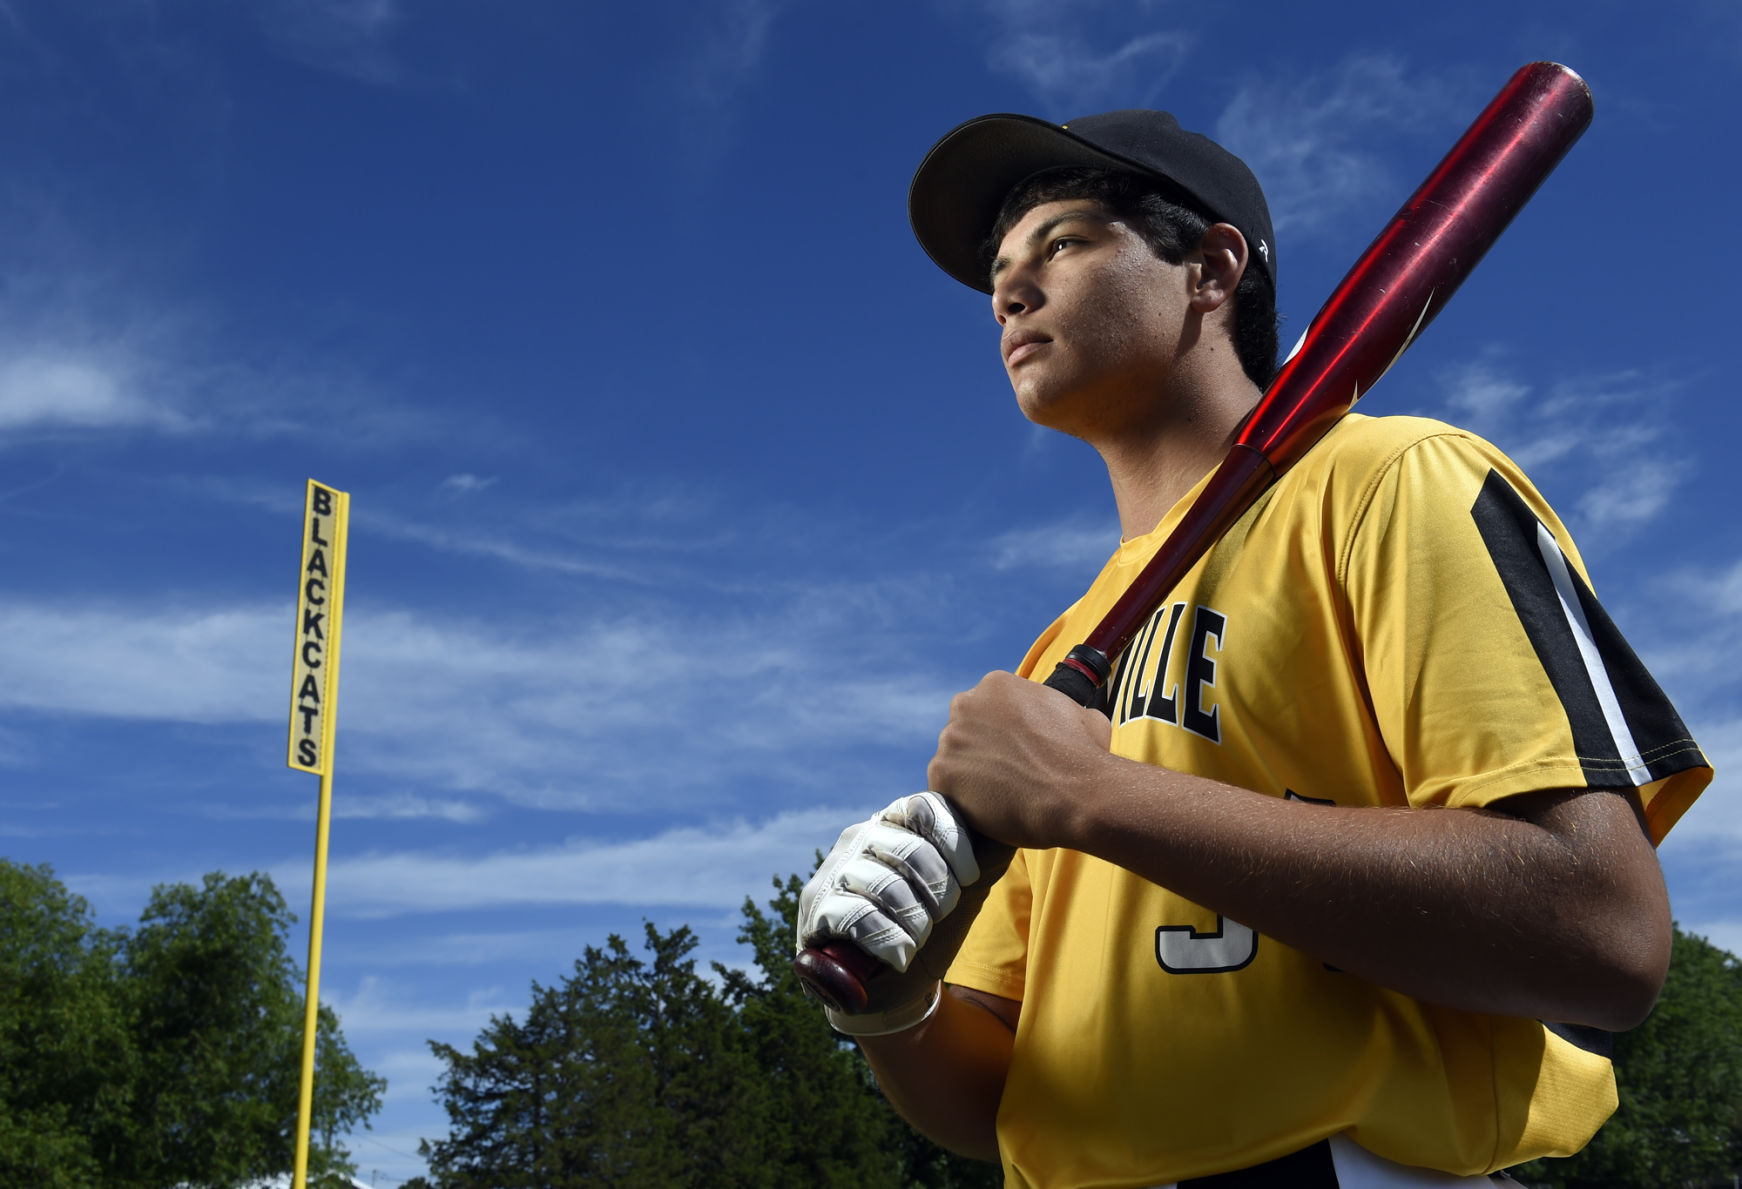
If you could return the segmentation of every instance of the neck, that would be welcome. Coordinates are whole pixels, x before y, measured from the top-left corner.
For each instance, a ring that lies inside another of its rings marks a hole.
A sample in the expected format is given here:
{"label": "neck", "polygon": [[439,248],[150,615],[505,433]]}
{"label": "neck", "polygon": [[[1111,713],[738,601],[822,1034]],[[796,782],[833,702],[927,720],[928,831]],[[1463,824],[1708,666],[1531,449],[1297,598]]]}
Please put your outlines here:
{"label": "neck", "polygon": [[1171,391],[1165,401],[1157,402],[1157,414],[1151,421],[1120,434],[1093,442],[1108,470],[1120,519],[1122,539],[1129,540],[1152,531],[1175,503],[1224,458],[1236,439],[1238,427],[1261,393],[1241,372],[1237,379],[1206,385],[1187,392]]}

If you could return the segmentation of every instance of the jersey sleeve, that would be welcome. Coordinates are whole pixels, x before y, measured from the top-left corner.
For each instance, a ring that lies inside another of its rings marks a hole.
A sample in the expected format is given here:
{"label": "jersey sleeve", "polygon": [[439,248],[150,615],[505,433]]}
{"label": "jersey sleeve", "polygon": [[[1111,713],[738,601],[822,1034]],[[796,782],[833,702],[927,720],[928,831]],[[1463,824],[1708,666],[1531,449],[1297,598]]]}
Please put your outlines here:
{"label": "jersey sleeve", "polygon": [[1027,853],[1019,850],[990,893],[947,974],[945,981],[1020,1002],[1025,991],[1030,911],[1032,895]]}
{"label": "jersey sleeve", "polygon": [[1337,573],[1378,725],[1413,805],[1483,806],[1520,793],[1562,788],[1638,788],[1655,842],[1659,841],[1710,780],[1711,769],[1678,714],[1597,601],[1567,532],[1536,490],[1501,452],[1470,435],[1452,432],[1420,438],[1390,459],[1360,491],[1347,536],[1338,546]]}

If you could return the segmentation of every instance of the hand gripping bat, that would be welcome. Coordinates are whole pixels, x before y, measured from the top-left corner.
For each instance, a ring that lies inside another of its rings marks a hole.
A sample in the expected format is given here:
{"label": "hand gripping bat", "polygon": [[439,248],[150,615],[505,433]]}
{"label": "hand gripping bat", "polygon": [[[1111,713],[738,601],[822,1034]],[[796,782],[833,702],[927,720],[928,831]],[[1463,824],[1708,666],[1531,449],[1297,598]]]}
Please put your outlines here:
{"label": "hand gripping bat", "polygon": [[[1308,451],[1388,370],[1439,312],[1493,243],[1588,126],[1594,113],[1590,90],[1572,69],[1550,62],[1535,62],[1519,69],[1354,264],[1320,310],[1256,406],[1229,452],[1178,526],[1089,637],[1069,652],[1045,682],[1084,706],[1097,706],[1115,657],[1188,571],[1268,486]],[[834,942],[800,953],[793,968],[814,993],[845,1012],[861,1009],[881,965],[850,944]],[[1010,849],[980,838],[982,881],[989,884],[1008,861]]]}

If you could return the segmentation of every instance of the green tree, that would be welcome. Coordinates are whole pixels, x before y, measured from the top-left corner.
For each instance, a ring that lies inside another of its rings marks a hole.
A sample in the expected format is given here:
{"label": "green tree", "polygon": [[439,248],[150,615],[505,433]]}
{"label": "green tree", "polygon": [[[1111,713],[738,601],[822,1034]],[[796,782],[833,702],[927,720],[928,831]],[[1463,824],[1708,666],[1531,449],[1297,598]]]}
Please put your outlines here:
{"label": "green tree", "polygon": [[[267,877],[208,875],[201,886],[177,885],[156,888],[135,932],[96,930],[87,906],[41,869],[0,862],[0,1170],[0,1184],[135,1186],[227,1186],[292,1167],[301,1048],[303,979],[285,946],[292,917]],[[315,1172],[352,1170],[337,1138],[378,1110],[384,1081],[362,1069],[345,1044],[331,1009],[321,1010],[311,1166]]]}
{"label": "green tree", "polygon": [[859,1054],[829,1029],[818,1006],[806,1000],[790,968],[790,947],[800,879],[776,882],[769,914],[747,900],[739,939],[751,948],[752,970],[714,967],[718,985],[695,973],[691,930],[646,928],[644,961],[614,935],[603,949],[590,948],[558,987],[535,986],[525,1018],[494,1017],[467,1053],[432,1040],[431,1048],[447,1067],[436,1088],[450,1119],[450,1135],[420,1147],[431,1166],[426,1185],[464,1189],[570,1186],[715,1186],[967,1189],[1000,1183],[997,1167],[950,1157],[911,1132],[882,1101]]}
{"label": "green tree", "polygon": [[765,914],[747,897],[738,939],[750,949],[758,977],[716,966],[734,1004],[773,1103],[771,1131],[766,1136],[778,1171],[770,1186],[852,1186],[884,1184],[929,1189],[973,1189],[1003,1185],[998,1166],[953,1155],[931,1143],[897,1116],[882,1097],[855,1045],[832,1031],[818,1006],[805,995],[790,966],[799,895],[804,881],[797,875],[773,882],[776,893]]}
{"label": "green tree", "polygon": [[[305,979],[286,948],[293,917],[269,878],[258,873],[237,878],[212,873],[200,888],[175,884],[155,889],[137,931],[127,939],[122,960],[141,1062],[132,1175],[141,1184],[229,1185],[289,1169],[293,1163],[304,1015]],[[315,1136],[349,1129],[378,1109],[385,1081],[363,1070],[344,1042],[331,1008],[322,1008],[317,1025],[317,1074],[312,1112]],[[355,1171],[342,1147],[311,1141],[310,1167],[314,1172]]]}
{"label": "green tree", "polygon": [[571,974],[555,987],[535,986],[524,1021],[494,1016],[469,1054],[433,1041],[430,1048],[448,1065],[437,1087],[452,1124],[449,1138],[420,1146],[438,1184],[456,1189],[491,1186],[559,1189],[569,1185],[703,1186],[759,1183],[755,1138],[763,1110],[746,1053],[735,1041],[732,1012],[712,986],[694,971],[694,935],[685,927],[663,934],[649,924],[644,942],[651,961],[637,959],[615,934],[603,949],[588,947]]}
{"label": "green tree", "polygon": [[1635,1030],[1615,1036],[1614,1059],[1620,1104],[1615,1114],[1583,1151],[1566,1159],[1531,1162],[1514,1173],[1520,1180],[1557,1189],[1658,1189],[1728,1177],[1742,1165],[1742,966],[1735,956],[1675,928],[1672,961],[1663,991],[1650,1017]]}
{"label": "green tree", "polygon": [[130,1106],[134,1060],[133,1040],[115,990],[115,963],[121,937],[97,928],[86,901],[68,892],[45,866],[20,866],[0,859],[0,1184],[37,1185],[55,1189],[99,1183],[103,1167],[129,1139],[125,1119]]}

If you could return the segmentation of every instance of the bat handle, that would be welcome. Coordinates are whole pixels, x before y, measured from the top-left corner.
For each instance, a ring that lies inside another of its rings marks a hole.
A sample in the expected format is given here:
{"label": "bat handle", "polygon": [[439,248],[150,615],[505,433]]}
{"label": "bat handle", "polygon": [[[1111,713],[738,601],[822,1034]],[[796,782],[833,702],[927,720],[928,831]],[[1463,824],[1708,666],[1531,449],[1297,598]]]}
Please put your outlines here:
{"label": "bat handle", "polygon": [[1076,645],[1058,665],[1044,683],[1048,687],[1064,693],[1079,705],[1091,709],[1104,710],[1102,703],[1103,688],[1112,668],[1108,656],[1087,643]]}
{"label": "bat handle", "polygon": [[850,943],[843,941],[832,941],[823,945],[803,950],[793,961],[793,971],[810,992],[835,1010],[850,1014],[863,1011],[868,1001],[867,981],[881,969],[881,963]]}

